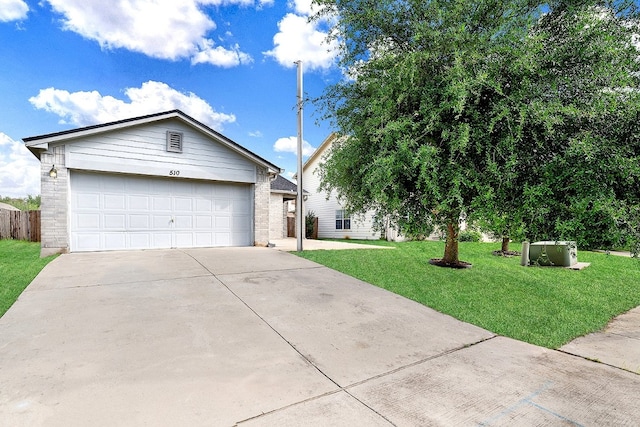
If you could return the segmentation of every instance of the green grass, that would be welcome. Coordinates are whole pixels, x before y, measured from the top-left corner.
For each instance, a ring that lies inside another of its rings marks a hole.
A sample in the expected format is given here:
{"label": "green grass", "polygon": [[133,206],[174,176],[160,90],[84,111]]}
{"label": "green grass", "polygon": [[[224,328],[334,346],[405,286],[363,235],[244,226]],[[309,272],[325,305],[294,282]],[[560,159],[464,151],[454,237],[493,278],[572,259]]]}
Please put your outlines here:
{"label": "green grass", "polygon": [[53,260],[56,256],[52,256],[45,258],[40,258],[40,243],[36,243],[16,240],[0,240],[0,318],[8,310],[26,287],[49,262]]}
{"label": "green grass", "polygon": [[549,267],[521,267],[519,257],[507,258],[493,256],[490,252],[500,248],[498,243],[460,242],[460,259],[472,263],[474,268],[457,270],[433,266],[428,263],[429,259],[443,257],[444,242],[418,242],[386,243],[396,250],[358,250],[304,251],[301,256],[421,303],[434,309],[504,336],[551,348],[557,348],[576,337],[602,329],[613,317],[640,305],[640,260],[589,252],[578,252],[578,261],[592,263],[588,268],[578,271]]}

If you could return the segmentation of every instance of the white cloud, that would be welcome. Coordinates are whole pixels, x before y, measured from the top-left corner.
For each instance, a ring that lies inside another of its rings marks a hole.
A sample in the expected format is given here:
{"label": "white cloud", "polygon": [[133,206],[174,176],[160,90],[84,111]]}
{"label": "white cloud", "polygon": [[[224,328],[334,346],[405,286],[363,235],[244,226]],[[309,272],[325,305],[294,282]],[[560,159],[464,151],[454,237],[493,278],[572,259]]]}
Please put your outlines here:
{"label": "white cloud", "polygon": [[301,15],[310,16],[314,11],[312,8],[312,0],[292,0],[288,2],[288,6],[294,10],[297,14]]}
{"label": "white cloud", "polygon": [[288,68],[293,68],[298,60],[303,61],[303,67],[310,70],[319,69],[327,69],[333,66],[337,53],[337,44],[334,40],[328,44],[326,40],[327,33],[320,30],[318,22],[309,22],[307,17],[289,13],[278,23],[279,32],[273,37],[274,49],[263,53],[273,58],[281,65]]}
{"label": "white cloud", "polygon": [[253,60],[250,55],[240,51],[239,47],[236,43],[230,50],[220,46],[214,47],[213,41],[209,40],[204,40],[200,51],[194,55],[191,59],[192,64],[207,63],[227,68],[233,67],[242,64],[247,64],[253,62]]}
{"label": "white cloud", "polygon": [[261,138],[263,137],[263,133],[261,131],[257,130],[255,131],[251,131],[247,134],[251,137]]}
{"label": "white cloud", "polygon": [[[276,152],[289,152],[297,155],[297,137],[292,136],[290,137],[279,138],[275,143],[273,147]],[[316,149],[307,142],[308,141],[302,140],[302,152],[303,156],[308,156],[312,154]]]}
{"label": "white cloud", "polygon": [[28,5],[22,0],[0,0],[0,22],[7,22],[15,20],[21,20],[26,18],[28,13],[29,9]]}
{"label": "white cloud", "polygon": [[142,53],[151,57],[172,60],[191,58],[193,63],[207,63],[224,67],[236,66],[242,63],[251,62],[248,54],[241,52],[237,44],[229,49],[220,46],[213,48],[214,42],[205,35],[216,28],[215,22],[202,10],[202,6],[211,5],[218,6],[236,4],[245,6],[253,4],[253,0],[192,0],[170,1],[146,0],[46,0],[56,12],[63,16],[62,22],[65,29],[75,32],[86,38],[97,41],[104,49],[120,48]]}
{"label": "white cloud", "polygon": [[40,163],[36,157],[26,148],[22,142],[16,141],[0,131],[0,196],[9,197],[24,197],[28,195],[36,195],[40,194]]}
{"label": "white cloud", "polygon": [[104,96],[96,91],[84,92],[86,91],[73,92],[52,88],[42,89],[37,96],[28,99],[37,108],[56,114],[62,118],[61,122],[68,122],[78,126],[86,126],[170,110],[178,109],[213,128],[220,131],[225,123],[234,123],[235,115],[216,112],[207,102],[193,93],[182,93],[170,87],[165,83],[153,81],[149,81],[136,88],[126,88],[124,94],[129,98],[130,103],[110,96]]}

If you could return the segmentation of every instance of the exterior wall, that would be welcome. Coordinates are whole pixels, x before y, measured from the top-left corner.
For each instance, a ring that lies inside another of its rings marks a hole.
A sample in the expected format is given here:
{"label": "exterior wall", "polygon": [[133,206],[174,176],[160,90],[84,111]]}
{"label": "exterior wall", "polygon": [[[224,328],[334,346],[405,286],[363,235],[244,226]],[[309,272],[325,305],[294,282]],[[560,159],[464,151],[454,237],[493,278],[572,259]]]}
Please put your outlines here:
{"label": "exterior wall", "polygon": [[372,231],[372,213],[368,212],[363,219],[351,218],[351,230],[336,230],[335,225],[335,211],[343,209],[333,193],[327,200],[326,192],[318,192],[320,181],[317,172],[318,165],[322,156],[318,155],[312,159],[312,161],[305,165],[303,172],[303,187],[310,193],[304,203],[304,211],[305,215],[311,211],[318,217],[318,238],[378,239],[380,238],[380,233]]}
{"label": "exterior wall", "polygon": [[[41,256],[47,256],[56,253],[65,253],[69,251],[69,177],[68,170],[65,164],[65,145],[53,146],[46,152],[41,154]],[[57,178],[50,177],[49,173],[54,164],[57,171]]]}
{"label": "exterior wall", "polygon": [[[70,197],[69,170],[122,173],[151,176],[194,179],[252,184],[253,241],[255,245],[267,246],[269,238],[270,181],[267,168],[256,164],[223,143],[217,144],[214,139],[178,119],[168,119],[86,136],[79,138],[70,138],[60,143],[50,143],[49,150],[41,154],[42,238],[42,255],[70,251]],[[183,153],[166,152],[166,131],[182,132],[183,136]],[[49,172],[53,164],[58,171],[56,179],[49,177]],[[282,203],[279,207],[282,216]]]}
{"label": "exterior wall", "polygon": [[[248,183],[255,183],[256,172],[254,163],[222,144],[213,143],[211,138],[177,119],[170,119],[87,136],[77,141],[71,140],[67,148],[67,167],[73,169],[161,176],[176,178],[186,178]],[[174,131],[183,133],[183,153],[166,152],[166,131]]]}
{"label": "exterior wall", "polygon": [[254,244],[257,246],[267,246],[269,242],[269,230],[270,208],[270,179],[266,169],[262,167],[257,167],[256,182],[254,188],[254,210],[255,214],[254,221]]}
{"label": "exterior wall", "polygon": [[269,239],[281,239],[286,237],[286,206],[284,202],[282,194],[271,193],[270,198],[269,232]]}

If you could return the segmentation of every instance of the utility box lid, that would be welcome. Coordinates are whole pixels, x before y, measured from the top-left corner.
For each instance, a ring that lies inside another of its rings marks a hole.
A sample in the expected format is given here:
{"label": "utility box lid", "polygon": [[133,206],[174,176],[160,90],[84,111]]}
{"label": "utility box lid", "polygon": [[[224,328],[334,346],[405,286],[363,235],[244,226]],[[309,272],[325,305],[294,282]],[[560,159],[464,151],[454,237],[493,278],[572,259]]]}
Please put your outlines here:
{"label": "utility box lid", "polygon": [[531,243],[529,249],[529,262],[533,265],[570,267],[577,264],[577,245],[575,241],[540,241]]}

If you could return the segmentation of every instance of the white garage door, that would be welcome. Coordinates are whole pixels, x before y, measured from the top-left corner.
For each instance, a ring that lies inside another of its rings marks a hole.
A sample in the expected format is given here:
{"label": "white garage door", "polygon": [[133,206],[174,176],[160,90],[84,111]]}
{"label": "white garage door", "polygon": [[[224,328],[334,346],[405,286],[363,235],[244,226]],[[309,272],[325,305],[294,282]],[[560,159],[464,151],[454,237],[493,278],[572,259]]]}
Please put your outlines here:
{"label": "white garage door", "polygon": [[252,219],[251,186],[243,185],[198,181],[72,172],[70,179],[71,195],[71,213],[70,217],[71,251],[83,251],[230,246],[247,246],[252,244]]}

